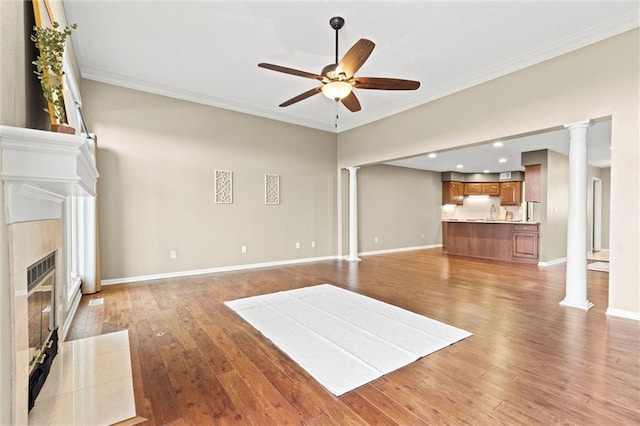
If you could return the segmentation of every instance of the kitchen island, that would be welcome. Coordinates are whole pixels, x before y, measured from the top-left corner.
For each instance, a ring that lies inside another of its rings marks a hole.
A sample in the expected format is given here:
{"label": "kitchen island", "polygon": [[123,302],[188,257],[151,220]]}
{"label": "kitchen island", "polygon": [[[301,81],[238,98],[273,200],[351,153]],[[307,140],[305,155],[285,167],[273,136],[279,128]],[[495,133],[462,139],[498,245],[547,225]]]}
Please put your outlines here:
{"label": "kitchen island", "polygon": [[443,246],[446,250],[448,255],[458,255],[518,262],[538,263],[538,254],[539,224],[535,222],[512,221],[483,219],[479,220],[468,219],[464,220],[449,219],[442,221],[443,229]]}

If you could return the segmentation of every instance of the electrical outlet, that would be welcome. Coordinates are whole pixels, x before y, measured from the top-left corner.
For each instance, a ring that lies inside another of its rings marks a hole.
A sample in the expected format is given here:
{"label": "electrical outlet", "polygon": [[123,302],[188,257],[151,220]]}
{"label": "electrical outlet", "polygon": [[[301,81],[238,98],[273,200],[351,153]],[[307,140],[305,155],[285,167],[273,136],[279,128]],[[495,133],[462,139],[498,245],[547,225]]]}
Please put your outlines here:
{"label": "electrical outlet", "polygon": [[316,244],[315,241],[312,241],[311,244],[311,248],[315,248]]}
{"label": "electrical outlet", "polygon": [[295,244],[295,248],[298,249],[300,249],[300,242],[296,242]]}
{"label": "electrical outlet", "polygon": [[175,259],[177,256],[177,252],[175,250],[171,250],[173,251],[170,251],[170,259]]}
{"label": "electrical outlet", "polygon": [[378,241],[378,237],[374,237],[374,243],[377,243]]}
{"label": "electrical outlet", "polygon": [[424,234],[421,234],[421,239],[424,239]]}
{"label": "electrical outlet", "polygon": [[246,245],[242,245],[241,248],[241,253],[247,253],[247,247]]}

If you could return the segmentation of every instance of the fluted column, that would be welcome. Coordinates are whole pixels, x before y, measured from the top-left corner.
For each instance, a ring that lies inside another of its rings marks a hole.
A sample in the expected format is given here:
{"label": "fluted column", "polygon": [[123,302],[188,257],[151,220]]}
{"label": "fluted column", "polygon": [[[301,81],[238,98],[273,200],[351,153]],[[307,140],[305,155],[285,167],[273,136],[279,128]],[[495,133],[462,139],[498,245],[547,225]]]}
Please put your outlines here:
{"label": "fluted column", "polygon": [[566,290],[565,299],[559,304],[587,310],[594,305],[587,300],[587,171],[587,133],[593,122],[589,120],[565,125],[570,133],[569,166],[569,181],[567,251],[566,284]]}
{"label": "fluted column", "polygon": [[358,213],[357,190],[357,171],[360,167],[347,167],[349,174],[349,253],[346,260],[351,261],[360,261],[358,254]]}

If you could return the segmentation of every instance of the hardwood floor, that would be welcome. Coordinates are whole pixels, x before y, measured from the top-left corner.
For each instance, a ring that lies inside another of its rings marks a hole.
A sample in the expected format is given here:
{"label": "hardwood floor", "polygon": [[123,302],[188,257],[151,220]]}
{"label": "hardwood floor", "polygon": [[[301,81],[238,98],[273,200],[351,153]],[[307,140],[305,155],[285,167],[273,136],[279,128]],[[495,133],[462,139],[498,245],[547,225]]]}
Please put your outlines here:
{"label": "hardwood floor", "polygon": [[[589,298],[595,305],[589,312],[558,305],[564,296],[565,265],[547,267],[459,257],[446,257],[439,248],[366,257],[359,263],[334,261],[108,286],[101,293],[83,298],[68,335],[69,340],[125,329],[130,330],[138,415],[148,419],[147,424],[311,424],[393,424],[404,425],[475,424],[534,424],[623,425],[640,424],[640,324],[635,321],[606,316],[608,274],[588,270]],[[338,398],[328,392],[259,333],[224,305],[223,301],[322,283],[331,283],[470,331],[475,335],[428,356]],[[89,299],[104,297],[104,305],[88,306]]]}

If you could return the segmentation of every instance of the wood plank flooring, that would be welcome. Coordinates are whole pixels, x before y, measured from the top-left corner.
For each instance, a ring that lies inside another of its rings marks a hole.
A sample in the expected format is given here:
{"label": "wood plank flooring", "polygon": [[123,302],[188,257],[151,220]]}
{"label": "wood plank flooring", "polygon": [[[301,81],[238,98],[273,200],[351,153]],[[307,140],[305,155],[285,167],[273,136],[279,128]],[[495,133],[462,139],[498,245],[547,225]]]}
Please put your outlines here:
{"label": "wood plank flooring", "polygon": [[[549,267],[449,256],[438,248],[366,257],[359,263],[333,261],[107,286],[99,294],[83,297],[67,339],[75,339],[129,328],[134,350],[134,385],[139,416],[148,418],[147,425],[230,424],[387,425],[496,424],[640,425],[640,324],[636,321],[605,316],[609,274],[588,270],[589,298],[595,305],[589,312],[563,306],[565,265]],[[222,304],[226,300],[318,284],[330,283],[470,331],[474,335],[342,396],[333,396],[236,314]],[[89,299],[104,297],[104,305],[88,306]]]}

